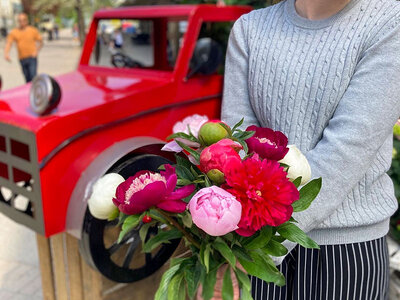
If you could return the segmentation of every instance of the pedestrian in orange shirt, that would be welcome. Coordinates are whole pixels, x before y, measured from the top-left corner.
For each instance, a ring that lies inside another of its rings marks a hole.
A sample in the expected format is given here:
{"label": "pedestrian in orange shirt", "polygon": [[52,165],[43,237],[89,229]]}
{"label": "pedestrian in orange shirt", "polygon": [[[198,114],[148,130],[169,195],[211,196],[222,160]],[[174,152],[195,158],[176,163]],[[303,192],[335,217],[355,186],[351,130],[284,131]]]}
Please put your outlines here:
{"label": "pedestrian in orange shirt", "polygon": [[43,44],[42,37],[39,32],[35,27],[29,25],[27,15],[24,13],[20,13],[18,16],[18,24],[19,26],[11,31],[7,38],[7,42],[5,47],[4,56],[7,61],[12,62],[9,53],[13,42],[16,42],[18,54],[22,69],[26,82],[30,82],[36,75],[37,69],[37,55]]}

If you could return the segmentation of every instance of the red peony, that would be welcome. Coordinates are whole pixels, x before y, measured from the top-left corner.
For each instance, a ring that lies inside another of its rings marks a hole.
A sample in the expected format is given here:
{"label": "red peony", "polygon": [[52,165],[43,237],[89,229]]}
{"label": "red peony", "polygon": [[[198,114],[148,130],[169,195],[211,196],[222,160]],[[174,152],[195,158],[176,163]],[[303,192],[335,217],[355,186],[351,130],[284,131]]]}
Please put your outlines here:
{"label": "red peony", "polygon": [[277,161],[283,159],[289,150],[287,147],[288,139],[283,133],[279,131],[275,131],[269,128],[263,128],[252,125],[247,128],[246,131],[255,131],[255,134],[250,138],[246,140],[249,149],[249,153],[254,153],[258,154],[262,158],[264,158]]}
{"label": "red peony", "polygon": [[169,165],[165,165],[165,171],[160,172],[160,174],[149,171],[140,171],[120,184],[117,188],[116,192],[116,196],[113,201],[120,211],[128,215],[139,214],[153,207],[157,207],[166,211],[177,213],[180,213],[186,210],[187,203],[185,203],[182,199],[194,192],[195,188],[193,184],[182,187],[175,190],[177,182],[177,176],[175,172],[175,168]]}
{"label": "red peony", "polygon": [[203,172],[207,173],[211,170],[216,169],[224,173],[224,168],[228,161],[234,160],[240,162],[241,159],[238,153],[243,147],[239,144],[235,143],[232,139],[222,139],[216,143],[206,148],[201,152],[200,159],[200,168]]}
{"label": "red peony", "polygon": [[269,160],[261,160],[257,154],[241,162],[233,162],[226,166],[225,171],[226,184],[224,188],[241,202],[242,206],[242,216],[238,225],[239,229],[235,232],[243,236],[250,236],[263,227],[267,225],[272,226],[277,226],[289,220],[293,212],[292,203],[299,199],[299,192],[293,183],[288,180],[287,174],[277,161]]}

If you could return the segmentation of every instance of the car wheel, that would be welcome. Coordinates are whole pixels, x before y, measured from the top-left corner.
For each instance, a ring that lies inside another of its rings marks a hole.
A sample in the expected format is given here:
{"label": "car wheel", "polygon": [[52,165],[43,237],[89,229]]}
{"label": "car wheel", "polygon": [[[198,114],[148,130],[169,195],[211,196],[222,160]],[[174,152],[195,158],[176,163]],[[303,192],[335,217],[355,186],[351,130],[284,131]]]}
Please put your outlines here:
{"label": "car wheel", "polygon": [[[169,244],[163,244],[150,253],[141,253],[141,247],[142,243],[139,234],[139,230],[128,233],[119,244],[117,241],[120,230],[118,223],[118,219],[113,221],[101,220],[94,218],[87,209],[85,216],[80,245],[80,251],[85,260],[95,269],[110,280],[123,283],[127,283],[141,280],[151,275],[166,263],[176,249],[180,241],[179,239],[171,241]],[[158,171],[158,166],[172,162],[163,157],[149,154],[150,155],[140,155],[124,160],[120,161],[110,169],[108,173],[118,173],[126,179],[141,170]],[[150,228],[147,235],[146,239],[148,239],[160,230],[165,230],[165,225],[158,225]]]}

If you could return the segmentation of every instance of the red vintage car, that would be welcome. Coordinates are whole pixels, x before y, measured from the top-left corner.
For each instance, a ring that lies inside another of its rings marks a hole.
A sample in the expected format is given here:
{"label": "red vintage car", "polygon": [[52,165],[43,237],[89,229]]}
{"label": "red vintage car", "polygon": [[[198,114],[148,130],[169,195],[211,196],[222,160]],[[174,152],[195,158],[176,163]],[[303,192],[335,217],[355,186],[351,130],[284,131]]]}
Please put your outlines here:
{"label": "red vintage car", "polygon": [[[43,235],[49,236],[66,231],[80,239],[81,253],[92,266],[114,281],[129,282],[142,279],[152,273],[165,263],[175,249],[179,241],[156,249],[155,253],[146,255],[141,266],[131,262],[140,240],[137,232],[133,232],[120,243],[104,238],[108,229],[114,227],[115,223],[94,219],[87,210],[87,200],[94,182],[105,173],[116,172],[127,178],[142,169],[157,170],[160,165],[173,159],[160,151],[164,140],[172,131],[173,124],[184,117],[195,113],[215,118],[219,116],[223,77],[224,54],[230,29],[236,19],[250,11],[251,7],[239,6],[186,5],[182,6],[157,6],[107,9],[96,12],[88,34],[77,70],[54,79],[44,74],[37,76],[32,83],[0,93],[0,212]],[[126,251],[122,261],[115,262],[114,255],[119,251]]]}

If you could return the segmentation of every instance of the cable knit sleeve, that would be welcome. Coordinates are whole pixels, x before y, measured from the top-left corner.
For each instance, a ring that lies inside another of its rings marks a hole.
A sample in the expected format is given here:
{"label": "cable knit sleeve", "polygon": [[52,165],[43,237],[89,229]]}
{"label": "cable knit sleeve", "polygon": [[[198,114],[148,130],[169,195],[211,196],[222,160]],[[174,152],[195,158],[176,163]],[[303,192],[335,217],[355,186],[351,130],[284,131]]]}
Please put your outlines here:
{"label": "cable knit sleeve", "polygon": [[248,26],[247,14],[238,19],[235,23],[230,34],[226,58],[224,83],[224,87],[221,119],[232,126],[239,121],[243,116],[245,119],[245,123],[241,126],[245,128],[249,125],[259,125],[258,121],[251,106],[249,99],[248,82],[248,70],[249,66],[248,61],[248,47],[246,34]]}
{"label": "cable knit sleeve", "polygon": [[322,177],[323,185],[320,193],[308,210],[294,214],[294,218],[299,221],[299,226],[308,233],[332,214],[362,178],[371,164],[379,149],[387,139],[392,137],[392,127],[400,115],[400,33],[399,18],[397,17],[385,25],[383,29],[373,38],[360,58],[348,87],[323,133],[322,138],[313,149],[306,154],[311,166],[313,177]]}

